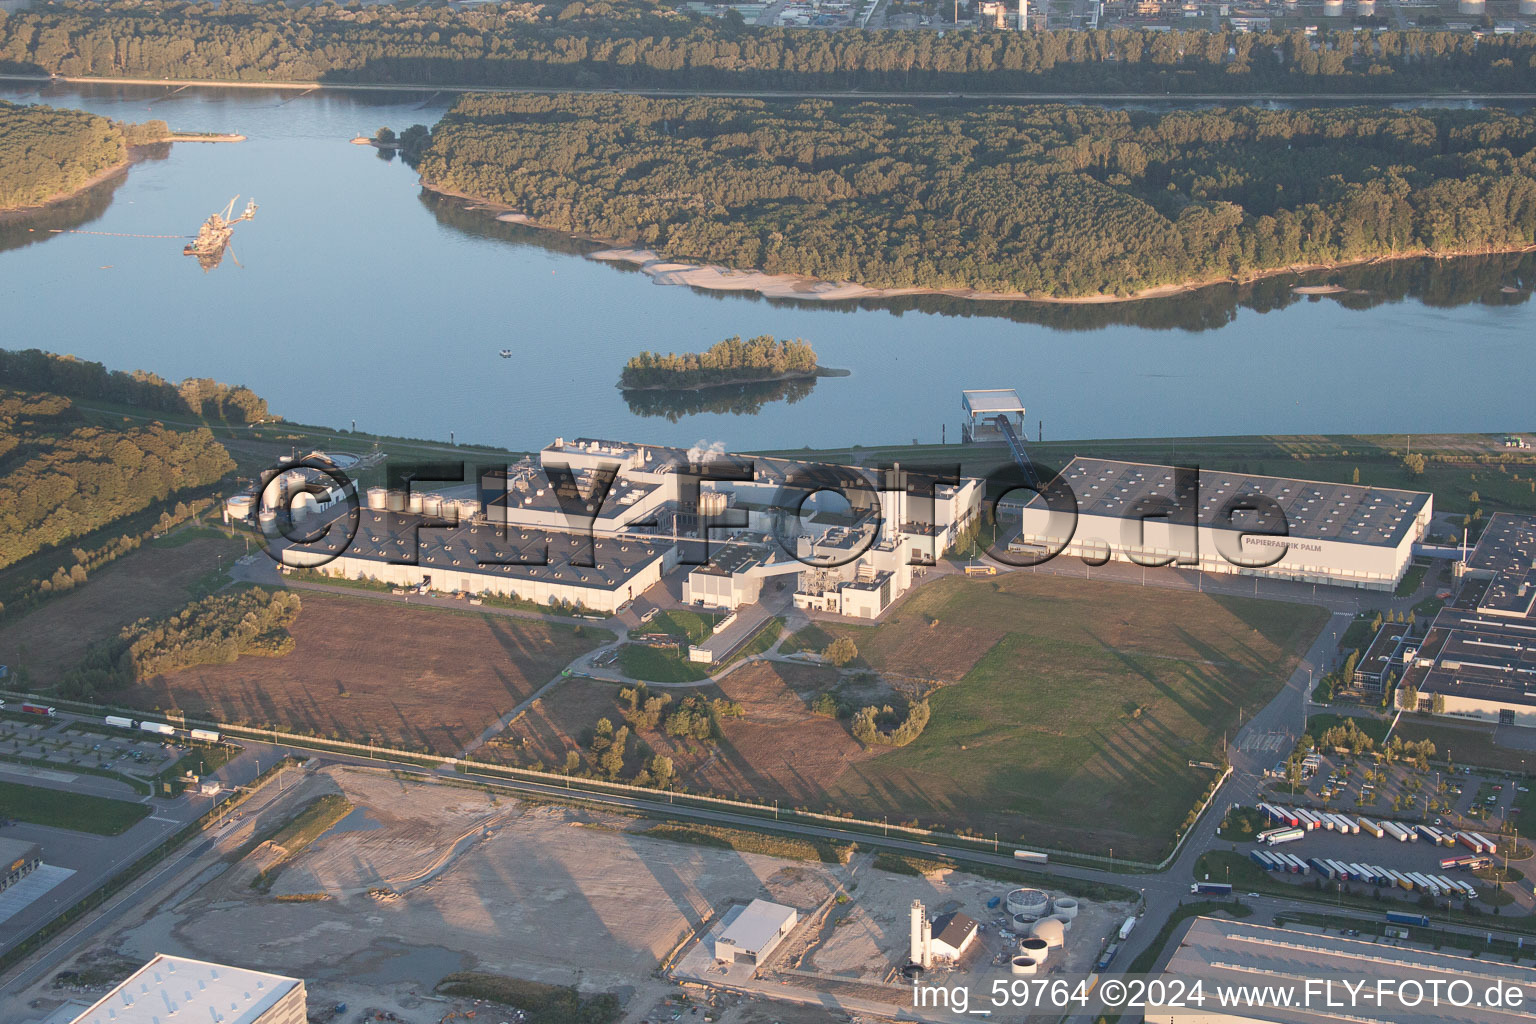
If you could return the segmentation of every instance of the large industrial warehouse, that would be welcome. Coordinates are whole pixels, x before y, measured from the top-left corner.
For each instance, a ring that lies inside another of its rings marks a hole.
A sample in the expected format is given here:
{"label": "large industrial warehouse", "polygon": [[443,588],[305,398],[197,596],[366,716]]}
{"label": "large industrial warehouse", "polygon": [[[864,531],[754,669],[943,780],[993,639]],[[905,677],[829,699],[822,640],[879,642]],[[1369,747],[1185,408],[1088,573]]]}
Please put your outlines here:
{"label": "large industrial warehouse", "polygon": [[[1429,493],[1255,475],[1221,470],[1182,471],[1166,466],[1081,457],[1073,459],[1058,479],[1076,496],[1077,517],[1052,512],[1041,495],[999,513],[1019,515],[1019,532],[1009,543],[1013,552],[1059,552],[1098,564],[1113,559],[1148,565],[1166,564],[1209,572],[1234,573],[1375,590],[1392,590],[1411,562],[1414,543],[1422,539],[1434,513]],[[1193,514],[1194,529],[1177,519]]]}
{"label": "large industrial warehouse", "polygon": [[[914,566],[934,563],[978,513],[982,494],[981,480],[945,482],[895,467],[879,471],[612,441],[558,439],[532,460],[482,473],[477,501],[379,488],[369,489],[354,537],[334,528],[318,542],[278,544],[286,564],[334,576],[450,593],[485,594],[613,613],[679,565],[692,565],[682,589],[687,602],[725,610],[758,601],[765,579],[799,576],[798,605],[858,617],[875,618],[912,585]],[[850,492],[841,504],[824,497],[828,481]],[[313,531],[308,515],[294,524]]]}
{"label": "large industrial warehouse", "polygon": [[1440,610],[1422,641],[1407,652],[1398,704],[1414,703],[1415,709],[1454,717],[1536,727],[1536,516],[1499,513],[1490,520],[1473,552],[1464,560],[1463,573],[1467,582],[1454,605]]}

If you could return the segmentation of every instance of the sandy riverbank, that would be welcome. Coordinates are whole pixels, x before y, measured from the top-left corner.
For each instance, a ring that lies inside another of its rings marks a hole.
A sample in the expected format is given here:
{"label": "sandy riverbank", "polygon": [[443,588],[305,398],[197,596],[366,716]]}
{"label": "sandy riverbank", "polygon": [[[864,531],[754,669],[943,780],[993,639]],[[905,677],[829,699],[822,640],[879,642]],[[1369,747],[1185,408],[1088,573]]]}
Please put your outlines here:
{"label": "sandy riverbank", "polygon": [[[608,246],[587,254],[589,259],[630,263],[659,284],[680,285],[714,291],[751,291],[769,297],[817,301],[833,301],[925,295],[937,295],[982,302],[1021,302],[1088,305],[1150,300],[1175,296],[1222,284],[1245,284],[1270,277],[1336,270],[1357,266],[1419,258],[1456,258],[1465,256],[1536,252],[1536,245],[1440,252],[1420,250],[1325,264],[1295,264],[1238,277],[1227,276],[1153,287],[1122,295],[1099,293],[1081,296],[1054,296],[1023,292],[1003,292],[966,288],[880,288],[849,282],[833,282],[796,274],[777,274],[665,259],[653,250],[545,227],[525,214],[501,203],[423,182],[421,187],[438,194],[461,199],[505,222],[546,230]],[[1335,285],[1298,286],[1297,294],[1335,295],[1348,289]]]}

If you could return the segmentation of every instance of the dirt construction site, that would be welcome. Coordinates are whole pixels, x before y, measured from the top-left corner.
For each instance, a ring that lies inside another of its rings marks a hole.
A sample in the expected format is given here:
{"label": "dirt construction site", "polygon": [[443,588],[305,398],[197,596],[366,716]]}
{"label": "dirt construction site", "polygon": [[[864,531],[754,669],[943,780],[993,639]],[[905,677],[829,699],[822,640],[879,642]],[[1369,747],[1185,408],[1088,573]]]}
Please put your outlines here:
{"label": "dirt construction site", "polygon": [[[434,990],[447,975],[465,971],[617,994],[629,1024],[670,1019],[684,998],[703,1005],[699,1017],[733,1024],[828,1019],[767,998],[788,999],[799,974],[832,979],[900,1006],[903,991],[885,983],[905,959],[910,901],[922,898],[932,914],[958,908],[982,921],[988,931],[961,964],[963,970],[995,974],[1000,941],[986,902],[1010,887],[956,872],[922,877],[877,871],[868,851],[841,865],[781,858],[642,835],[654,822],[592,809],[528,803],[450,780],[428,781],[361,766],[288,771],[280,797],[216,830],[220,843],[64,966],[71,988],[48,978],[31,995],[33,1008],[95,999],[136,965],[161,952],[241,965],[304,978],[312,1017],[348,1023],[370,1018],[432,1024],[475,1007],[473,1000],[440,996]],[[699,987],[683,961],[710,947],[706,935],[733,906],[758,898],[796,908],[802,921],[753,984]],[[338,793],[352,806],[342,819],[297,853],[278,847],[269,838],[317,798]],[[1123,908],[1083,904],[1061,964],[1075,970],[1124,915]],[[483,1005],[477,1017],[513,1020],[509,1010]]]}

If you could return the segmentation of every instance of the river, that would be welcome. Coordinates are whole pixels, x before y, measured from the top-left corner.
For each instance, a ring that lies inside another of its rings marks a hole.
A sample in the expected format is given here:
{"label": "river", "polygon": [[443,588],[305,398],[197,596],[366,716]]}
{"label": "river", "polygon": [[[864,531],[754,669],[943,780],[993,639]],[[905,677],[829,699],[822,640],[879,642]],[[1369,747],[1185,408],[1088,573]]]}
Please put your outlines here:
{"label": "river", "polygon": [[[463,210],[463,203],[423,194],[411,169],[347,141],[356,134],[437,121],[453,97],[96,86],[35,87],[0,82],[0,98],[82,108],[128,122],[161,117],[177,130],[244,133],[241,144],[180,144],[26,229],[0,225],[0,295],[7,348],[39,347],[169,377],[204,376],[250,386],[290,419],[367,432],[534,448],[559,434],[686,444],[718,441],[736,450],[957,439],[962,388],[1016,387],[1045,438],[1267,433],[1493,431],[1528,428],[1536,360],[1535,259],[1502,257],[1453,262],[1414,261],[1305,278],[1307,284],[1338,280],[1354,290],[1345,296],[1296,296],[1290,278],[1148,302],[1097,307],[964,303],[936,298],[823,306],[657,285],[641,273],[585,259],[586,246]],[[693,351],[728,336],[765,334],[810,340],[824,365],[852,371],[777,395],[688,396],[677,406],[648,395],[633,407],[613,385],[626,358],[640,350]],[[187,235],[237,193],[261,204],[254,221],[236,227],[231,255],[209,273],[181,253],[182,240],[130,235]]]}

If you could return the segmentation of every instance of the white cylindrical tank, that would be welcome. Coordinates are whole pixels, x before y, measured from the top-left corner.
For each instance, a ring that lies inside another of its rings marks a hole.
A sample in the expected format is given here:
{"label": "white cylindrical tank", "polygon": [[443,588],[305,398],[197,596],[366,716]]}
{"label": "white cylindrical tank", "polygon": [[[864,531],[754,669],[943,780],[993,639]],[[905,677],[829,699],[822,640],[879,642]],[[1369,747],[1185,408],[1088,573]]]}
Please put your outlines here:
{"label": "white cylindrical tank", "polygon": [[1019,952],[1023,955],[1028,956],[1040,963],[1044,963],[1048,956],[1050,945],[1045,939],[1032,936],[1021,941],[1019,945]]}
{"label": "white cylindrical tank", "polygon": [[238,494],[226,500],[226,509],[231,518],[241,520],[249,520],[256,508],[255,496],[248,494]]}
{"label": "white cylindrical tank", "polygon": [[1062,896],[1052,901],[1052,915],[1069,921],[1075,919],[1079,911],[1079,902],[1074,898]]}
{"label": "white cylindrical tank", "polygon": [[388,491],[382,487],[370,487],[366,493],[367,507],[376,510],[385,510],[388,506]]}
{"label": "white cylindrical tank", "polygon": [[698,507],[699,514],[703,516],[720,516],[726,511],[727,503],[727,496],[724,492],[714,491],[700,492]]}
{"label": "white cylindrical tank", "polygon": [[458,512],[458,517],[460,521],[468,521],[478,514],[480,510],[480,505],[477,499],[457,499],[456,504]]}
{"label": "white cylindrical tank", "polygon": [[265,533],[271,534],[277,532],[277,516],[275,511],[270,509],[264,509],[259,513],[258,518],[260,529]]}
{"label": "white cylindrical tank", "polygon": [[1007,912],[1016,918],[1021,917],[1031,922],[1045,916],[1049,910],[1049,896],[1041,890],[1029,888],[1019,888],[1008,892],[1006,899]]}
{"label": "white cylindrical tank", "polygon": [[432,494],[427,494],[422,496],[422,511],[424,515],[438,517],[442,515],[444,500],[440,495]]}
{"label": "white cylindrical tank", "polygon": [[1341,17],[1344,12],[1344,7],[1343,0],[1324,0],[1323,7],[1324,16],[1329,17]]}
{"label": "white cylindrical tank", "polygon": [[290,507],[291,518],[295,522],[301,522],[318,513],[319,504],[314,494],[307,492],[302,492],[295,496]]}
{"label": "white cylindrical tank", "polygon": [[1479,15],[1485,13],[1486,7],[1485,0],[1458,0],[1457,10],[1459,14],[1470,15]]}
{"label": "white cylindrical tank", "polygon": [[1376,15],[1376,0],[1359,0],[1357,7],[1357,15],[1361,17],[1370,17]]}
{"label": "white cylindrical tank", "polygon": [[413,492],[408,495],[407,504],[407,510],[414,514],[422,514],[424,505],[423,494]]}
{"label": "white cylindrical tank", "polygon": [[1015,975],[1032,975],[1037,973],[1038,965],[1034,959],[1026,955],[1021,954],[1011,958],[1011,973]]}
{"label": "white cylindrical tank", "polygon": [[389,510],[397,512],[405,511],[406,505],[406,497],[404,492],[395,490],[388,490],[386,497],[386,505]]}

